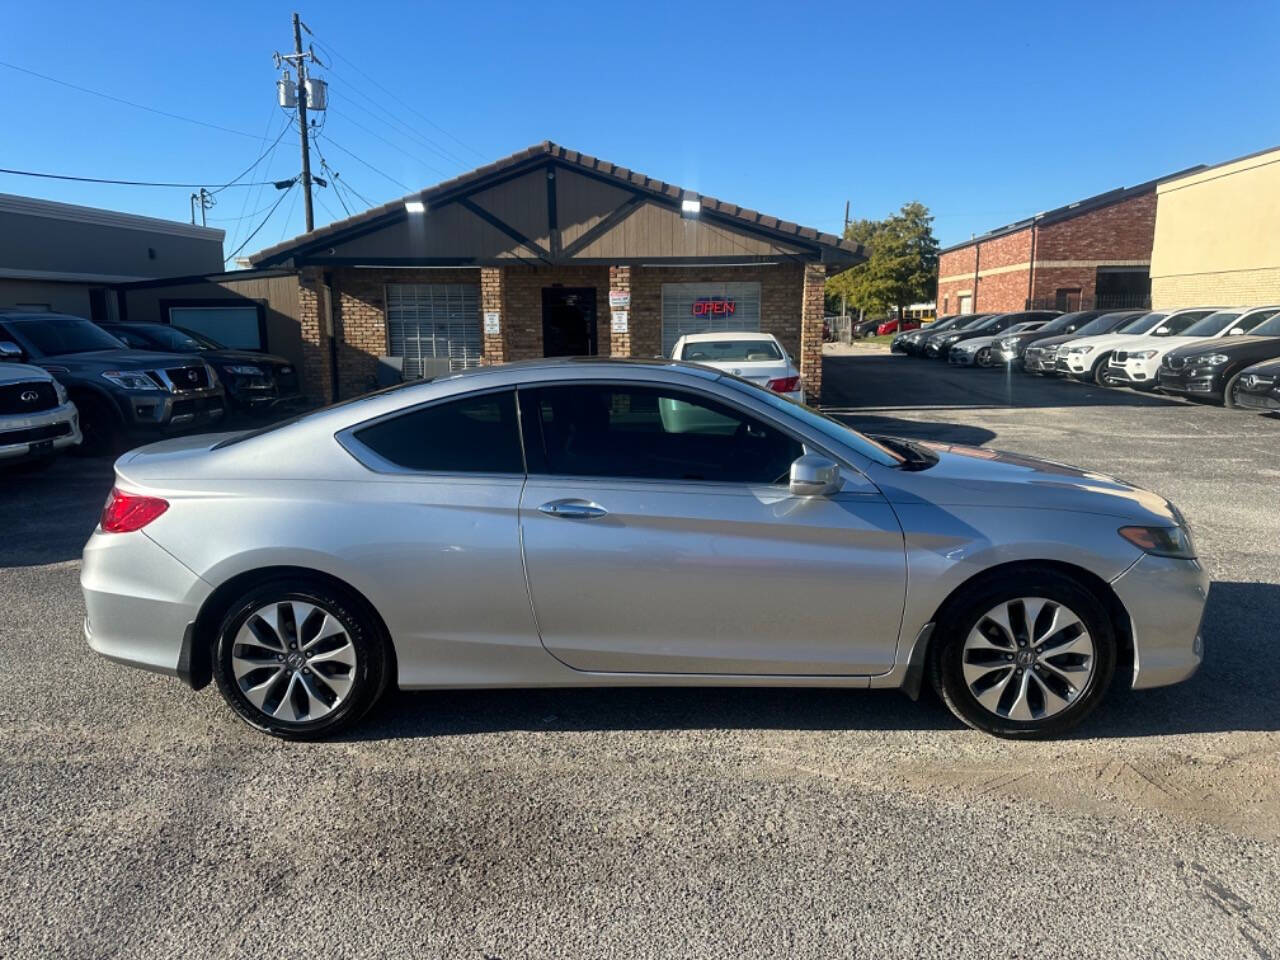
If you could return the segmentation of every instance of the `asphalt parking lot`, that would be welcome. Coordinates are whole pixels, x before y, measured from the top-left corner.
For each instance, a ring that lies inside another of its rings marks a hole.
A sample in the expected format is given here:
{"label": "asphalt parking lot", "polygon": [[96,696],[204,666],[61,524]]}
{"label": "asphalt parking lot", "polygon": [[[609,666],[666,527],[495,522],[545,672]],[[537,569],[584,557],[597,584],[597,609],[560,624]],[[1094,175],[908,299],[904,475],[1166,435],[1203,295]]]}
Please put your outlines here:
{"label": "asphalt parking lot", "polygon": [[1007,743],[964,729],[932,698],[914,704],[899,694],[790,690],[511,691],[397,695],[349,740],[317,744],[276,743],[237,723],[211,688],[194,695],[176,682],[106,663],[87,652],[80,634],[79,554],[111,482],[109,462],[66,459],[44,474],[0,479],[0,650],[0,954],[9,957],[830,957],[835,956],[1280,957],[1280,420],[1117,391],[871,354],[827,359],[827,395],[833,407],[863,429],[998,447],[1088,466],[1158,490],[1183,507],[1213,581],[1204,632],[1208,659],[1186,685],[1112,698],[1068,741]]}

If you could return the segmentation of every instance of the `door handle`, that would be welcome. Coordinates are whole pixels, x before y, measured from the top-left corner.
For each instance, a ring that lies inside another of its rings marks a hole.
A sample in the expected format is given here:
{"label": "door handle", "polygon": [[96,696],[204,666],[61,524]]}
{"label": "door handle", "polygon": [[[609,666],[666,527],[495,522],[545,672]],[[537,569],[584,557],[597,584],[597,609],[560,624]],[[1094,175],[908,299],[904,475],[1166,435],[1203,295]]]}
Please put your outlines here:
{"label": "door handle", "polygon": [[606,516],[609,511],[598,505],[588,501],[576,499],[561,499],[542,504],[538,509],[541,513],[554,517],[572,519],[592,519]]}

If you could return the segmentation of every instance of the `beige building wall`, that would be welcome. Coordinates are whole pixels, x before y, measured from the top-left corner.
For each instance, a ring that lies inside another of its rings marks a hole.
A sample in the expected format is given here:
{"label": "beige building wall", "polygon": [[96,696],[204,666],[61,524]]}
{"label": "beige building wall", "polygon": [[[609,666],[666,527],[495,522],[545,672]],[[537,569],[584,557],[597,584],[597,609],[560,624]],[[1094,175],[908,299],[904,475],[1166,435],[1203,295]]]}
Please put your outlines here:
{"label": "beige building wall", "polygon": [[1153,309],[1203,305],[1255,305],[1280,303],[1280,148],[1210,168],[1159,185],[1151,269]]}

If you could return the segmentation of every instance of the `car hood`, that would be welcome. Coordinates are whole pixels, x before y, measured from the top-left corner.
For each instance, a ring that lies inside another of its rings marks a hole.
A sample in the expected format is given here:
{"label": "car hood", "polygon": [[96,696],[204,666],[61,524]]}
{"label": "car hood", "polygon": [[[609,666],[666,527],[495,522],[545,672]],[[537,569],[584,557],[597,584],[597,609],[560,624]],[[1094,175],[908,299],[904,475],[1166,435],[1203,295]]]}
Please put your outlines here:
{"label": "car hood", "polygon": [[198,364],[201,359],[196,355],[190,355],[130,349],[119,349],[59,355],[39,358],[39,365],[46,367],[61,367],[75,373],[98,373],[109,370],[124,369],[142,369],[151,370]]}
{"label": "car hood", "polygon": [[54,378],[49,372],[40,367],[22,363],[0,362],[0,384],[8,384],[21,382],[50,381]]}
{"label": "car hood", "polygon": [[1255,364],[1247,368],[1247,372],[1270,376],[1280,376],[1280,359],[1272,360]]}
{"label": "car hood", "polygon": [[976,336],[968,338],[962,338],[957,344],[957,346],[962,346],[967,350],[977,350],[989,346],[997,340],[1000,335],[989,335],[983,336]]}
{"label": "car hood", "polygon": [[1039,348],[1055,347],[1063,343],[1079,339],[1075,334],[1060,334],[1034,338],[1034,342],[1027,343],[1028,348],[1032,346]]}
{"label": "car hood", "polygon": [[1239,335],[1220,338],[1207,342],[1197,340],[1188,345],[1180,346],[1176,352],[1179,357],[1190,359],[1198,356],[1219,353],[1226,355],[1233,360],[1250,359],[1262,360],[1280,356],[1280,337]]}
{"label": "car hood", "polygon": [[1203,344],[1215,338],[1181,336],[1163,337],[1153,337],[1139,336],[1128,338],[1116,343],[1108,345],[1110,349],[1117,351],[1137,351],[1153,349],[1158,351],[1158,356],[1183,346]]}
{"label": "car hood", "polygon": [[895,503],[925,503],[937,506],[975,506],[1012,509],[1050,509],[1112,516],[1130,523],[1170,526],[1181,520],[1175,508],[1162,496],[1115,478],[1057,462],[983,448],[927,442],[922,445],[937,456],[937,463],[925,469],[912,471],[882,467],[873,478],[888,500]]}

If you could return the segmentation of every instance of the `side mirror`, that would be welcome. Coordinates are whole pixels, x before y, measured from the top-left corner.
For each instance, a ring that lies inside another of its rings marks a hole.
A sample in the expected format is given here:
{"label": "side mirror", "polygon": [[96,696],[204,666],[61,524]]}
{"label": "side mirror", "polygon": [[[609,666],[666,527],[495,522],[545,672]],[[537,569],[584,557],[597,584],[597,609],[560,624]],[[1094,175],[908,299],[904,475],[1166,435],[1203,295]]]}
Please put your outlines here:
{"label": "side mirror", "polygon": [[1237,327],[1230,330],[1228,334],[1229,336],[1244,335],[1246,332],[1245,328]]}
{"label": "side mirror", "polygon": [[14,343],[10,341],[0,341],[0,361],[21,361],[24,356],[23,350]]}
{"label": "side mirror", "polygon": [[1152,335],[1157,336],[1161,336],[1168,335],[1170,331],[1167,326],[1161,326],[1153,331]]}
{"label": "side mirror", "polygon": [[826,496],[839,490],[840,480],[839,467],[835,462],[823,456],[815,454],[805,454],[794,461],[790,468],[789,491],[792,496],[803,497]]}

